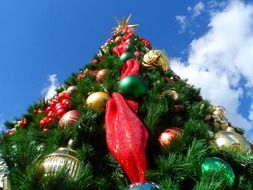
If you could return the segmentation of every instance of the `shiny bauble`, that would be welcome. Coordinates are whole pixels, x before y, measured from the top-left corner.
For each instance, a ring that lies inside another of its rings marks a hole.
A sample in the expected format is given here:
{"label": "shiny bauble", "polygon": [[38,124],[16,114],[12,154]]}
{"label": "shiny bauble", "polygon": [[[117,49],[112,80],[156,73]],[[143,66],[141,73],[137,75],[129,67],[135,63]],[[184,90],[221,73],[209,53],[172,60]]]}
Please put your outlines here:
{"label": "shiny bauble", "polygon": [[71,93],[77,90],[77,86],[70,86],[67,88],[67,92]]}
{"label": "shiny bauble", "polygon": [[123,40],[122,36],[117,36],[114,40],[115,43],[119,43]]}
{"label": "shiny bauble", "polygon": [[228,148],[232,148],[236,150],[240,150],[248,152],[251,152],[251,148],[250,144],[246,139],[245,137],[244,137],[240,134],[234,131],[229,128],[230,131],[220,131],[216,133],[214,137],[214,141],[217,147],[220,148],[226,147]]}
{"label": "shiny bauble", "polygon": [[77,178],[80,167],[80,161],[74,156],[76,156],[76,152],[70,147],[72,145],[68,145],[68,147],[62,147],[58,149],[54,152],[45,157],[44,159],[39,166],[39,173],[40,173],[42,177],[51,176],[57,175],[57,173],[62,172],[66,172],[66,177],[71,179],[75,179]]}
{"label": "shiny bauble", "polygon": [[92,110],[97,111],[103,111],[105,107],[106,102],[110,97],[107,93],[103,92],[95,92],[88,96],[87,100],[86,98],[86,103]]}
{"label": "shiny bauble", "polygon": [[146,85],[142,79],[138,76],[134,75],[130,75],[124,78],[120,81],[118,89],[120,93],[121,93],[128,98],[138,99],[140,97],[147,93],[147,89]]}
{"label": "shiny bauble", "polygon": [[128,190],[161,190],[163,189],[156,184],[154,183],[135,183],[137,184],[133,184],[129,186]]}
{"label": "shiny bauble", "polygon": [[9,172],[7,164],[3,158],[1,156],[0,159],[0,189],[4,188],[4,182],[5,176],[6,178]]}
{"label": "shiny bauble", "polygon": [[214,112],[213,110],[212,117],[214,118],[214,122],[216,120],[219,120],[225,117],[225,109],[223,107],[219,106],[213,106],[214,108]]}
{"label": "shiny bauble", "polygon": [[142,63],[143,66],[150,69],[154,69],[158,67],[162,68],[165,72],[166,71],[169,69],[170,64],[169,59],[165,53],[163,51],[159,50],[150,50],[144,55]]}
{"label": "shiny bauble", "polygon": [[122,54],[119,59],[121,63],[122,62],[123,63],[127,60],[131,58],[134,58],[133,54],[129,52],[126,52]]}
{"label": "shiny bauble", "polygon": [[102,82],[102,81],[107,74],[107,69],[103,69],[99,71],[98,72],[96,75],[96,81],[98,82]]}
{"label": "shiny bauble", "polygon": [[233,187],[235,179],[235,175],[233,170],[231,166],[225,161],[222,159],[215,157],[208,157],[210,158],[206,158],[201,165],[201,169],[202,175],[208,172],[212,172],[211,171],[215,172],[221,169],[223,169],[224,173],[223,171],[224,178],[231,188]]}
{"label": "shiny bauble", "polygon": [[166,90],[161,93],[161,96],[165,96],[163,97],[167,96],[171,97],[174,101],[177,101],[179,97],[179,96],[178,92],[174,89],[168,89],[170,90]]}
{"label": "shiny bauble", "polygon": [[176,128],[171,128],[167,129],[163,132],[161,134],[159,137],[159,142],[161,146],[165,148],[176,138],[180,137],[181,135],[181,129],[179,128],[174,127]]}
{"label": "shiny bauble", "polygon": [[72,110],[70,111],[69,111],[62,116],[59,121],[58,126],[59,128],[63,130],[63,129],[68,128],[73,128],[76,122],[78,121],[79,117],[79,111],[77,110]]}

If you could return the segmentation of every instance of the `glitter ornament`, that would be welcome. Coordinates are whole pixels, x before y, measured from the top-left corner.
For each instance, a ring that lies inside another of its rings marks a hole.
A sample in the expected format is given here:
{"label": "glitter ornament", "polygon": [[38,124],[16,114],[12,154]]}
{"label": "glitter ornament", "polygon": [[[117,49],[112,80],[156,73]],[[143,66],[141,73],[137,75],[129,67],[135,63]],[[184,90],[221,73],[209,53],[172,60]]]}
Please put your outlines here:
{"label": "glitter ornament", "polygon": [[92,93],[86,100],[86,103],[92,110],[97,111],[102,111],[104,109],[106,102],[110,97],[107,93],[103,92],[94,92],[96,93]]}
{"label": "glitter ornament", "polygon": [[69,111],[63,115],[59,121],[58,127],[63,130],[63,129],[68,128],[73,128],[75,123],[76,123],[77,120],[78,122],[79,116],[79,111],[77,110],[73,110]]}
{"label": "glitter ornament", "polygon": [[202,175],[206,173],[211,171],[215,172],[221,169],[222,169],[225,171],[223,172],[224,178],[228,183],[231,189],[233,187],[235,179],[235,175],[233,170],[231,166],[225,161],[220,158],[214,157],[208,157],[210,158],[206,158],[201,165],[201,169]]}
{"label": "glitter ornament", "polygon": [[167,71],[169,69],[169,65],[170,65],[169,59],[163,51],[159,50],[150,50],[144,55],[142,63],[143,66],[149,69],[154,69],[158,67],[160,67],[165,71]]}

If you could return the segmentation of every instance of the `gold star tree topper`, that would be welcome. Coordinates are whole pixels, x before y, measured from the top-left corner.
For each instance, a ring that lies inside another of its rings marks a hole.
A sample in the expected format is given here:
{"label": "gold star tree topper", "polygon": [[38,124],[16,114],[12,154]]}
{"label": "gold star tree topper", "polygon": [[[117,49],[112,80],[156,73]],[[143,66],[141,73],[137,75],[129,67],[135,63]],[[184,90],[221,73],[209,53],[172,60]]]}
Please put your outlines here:
{"label": "gold star tree topper", "polygon": [[117,21],[118,26],[113,28],[113,32],[112,32],[114,35],[120,32],[125,30],[129,30],[133,31],[137,28],[138,24],[129,24],[130,22],[131,16],[130,14],[128,18],[126,18],[124,17],[121,22],[120,20],[119,22],[118,18],[115,17],[116,23]]}

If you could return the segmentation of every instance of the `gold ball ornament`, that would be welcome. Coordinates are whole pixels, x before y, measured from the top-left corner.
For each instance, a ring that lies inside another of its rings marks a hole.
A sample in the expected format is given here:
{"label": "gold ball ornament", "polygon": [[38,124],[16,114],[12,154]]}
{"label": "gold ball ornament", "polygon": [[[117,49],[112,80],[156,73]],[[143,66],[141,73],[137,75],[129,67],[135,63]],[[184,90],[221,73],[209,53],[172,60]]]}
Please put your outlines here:
{"label": "gold ball ornament", "polygon": [[154,69],[158,67],[160,67],[165,71],[167,71],[169,68],[170,64],[169,59],[165,53],[163,51],[159,50],[150,50],[144,55],[142,63],[143,66],[150,69]]}
{"label": "gold ball ornament", "polygon": [[165,96],[163,97],[167,96],[171,97],[174,101],[177,101],[179,97],[179,96],[178,92],[174,89],[169,89],[171,90],[166,90],[161,93],[161,96]]}
{"label": "gold ball ornament", "polygon": [[100,111],[104,109],[106,102],[110,97],[107,93],[103,92],[95,92],[88,96],[87,100],[86,98],[86,103],[92,110],[96,111]]}
{"label": "gold ball ornament", "polygon": [[165,148],[176,138],[180,137],[181,135],[181,129],[179,128],[173,127],[175,128],[171,128],[167,129],[163,132],[161,134],[159,137],[159,142],[161,146]]}
{"label": "gold ball ornament", "polygon": [[236,150],[240,150],[248,152],[251,152],[251,146],[249,142],[245,139],[245,137],[231,129],[231,127],[229,127],[227,131],[220,131],[216,133],[214,137],[214,141],[217,147],[220,148],[226,147],[235,149]]}
{"label": "gold ball ornament", "polygon": [[76,152],[72,149],[71,150],[71,146],[73,142],[71,139],[67,147],[62,147],[58,149],[54,152],[45,157],[45,158],[41,163],[39,166],[39,172],[42,176],[43,177],[56,175],[58,173],[64,171],[62,170],[66,170],[66,177],[73,179],[77,179],[76,178],[78,174],[81,163],[80,162],[75,156],[76,156]]}

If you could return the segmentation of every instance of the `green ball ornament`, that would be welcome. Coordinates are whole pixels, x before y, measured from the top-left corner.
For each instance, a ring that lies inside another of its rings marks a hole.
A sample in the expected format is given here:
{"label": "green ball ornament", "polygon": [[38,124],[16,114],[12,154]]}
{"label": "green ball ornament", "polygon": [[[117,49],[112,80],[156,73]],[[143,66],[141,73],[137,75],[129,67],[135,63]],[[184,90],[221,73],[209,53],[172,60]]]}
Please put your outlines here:
{"label": "green ball ornament", "polygon": [[122,54],[119,59],[121,61],[119,62],[124,62],[129,59],[132,58],[134,58],[133,54],[129,52],[126,52]]}
{"label": "green ball ornament", "polygon": [[224,179],[226,179],[230,187],[233,187],[235,180],[235,176],[234,172],[232,168],[227,162],[220,158],[214,157],[209,157],[211,158],[206,158],[203,162],[201,166],[201,170],[202,174],[204,174],[211,171],[218,171],[219,169],[223,169],[224,171]]}
{"label": "green ball ornament", "polygon": [[119,92],[121,93],[128,98],[138,99],[138,98],[147,93],[147,88],[144,82],[140,77],[133,75],[129,75],[120,81],[119,86]]}

